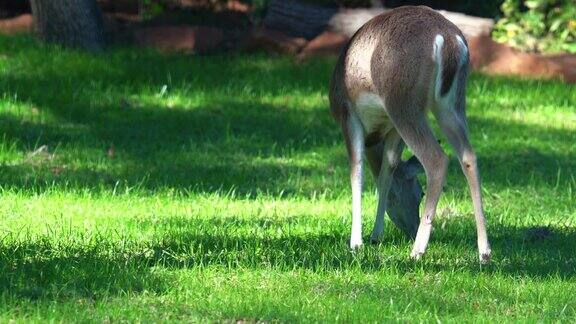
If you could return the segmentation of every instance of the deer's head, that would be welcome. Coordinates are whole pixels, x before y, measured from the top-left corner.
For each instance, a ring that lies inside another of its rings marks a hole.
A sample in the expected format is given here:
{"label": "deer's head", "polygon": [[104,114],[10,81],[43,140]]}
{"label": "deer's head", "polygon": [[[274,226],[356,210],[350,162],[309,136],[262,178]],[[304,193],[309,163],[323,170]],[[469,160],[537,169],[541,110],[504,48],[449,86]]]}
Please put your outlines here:
{"label": "deer's head", "polygon": [[396,168],[393,174],[393,178],[388,197],[387,212],[394,224],[413,240],[418,230],[419,220],[419,207],[424,194],[423,193],[422,187],[417,178],[418,174],[424,171],[422,166],[415,156],[413,156],[406,161],[401,162]]}

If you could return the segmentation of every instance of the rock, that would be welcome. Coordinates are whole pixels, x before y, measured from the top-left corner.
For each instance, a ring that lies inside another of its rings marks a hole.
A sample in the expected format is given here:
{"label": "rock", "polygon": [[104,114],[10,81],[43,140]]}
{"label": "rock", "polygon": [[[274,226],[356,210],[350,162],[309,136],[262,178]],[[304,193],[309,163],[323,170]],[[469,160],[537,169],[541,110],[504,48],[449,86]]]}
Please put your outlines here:
{"label": "rock", "polygon": [[492,31],[494,24],[494,20],[489,18],[484,18],[471,16],[459,13],[441,10],[437,11],[446,18],[457,26],[462,32],[467,39],[483,35],[490,35]]}
{"label": "rock", "polygon": [[254,30],[248,38],[243,48],[247,50],[259,50],[261,49],[269,52],[294,55],[298,53],[307,43],[306,39],[299,37],[293,37],[279,31],[267,28],[258,28]]}
{"label": "rock", "polygon": [[494,41],[487,35],[479,35],[481,36],[471,37],[468,41],[472,68],[479,70],[487,74],[502,75],[513,75],[531,78],[560,79],[566,82],[572,83],[576,82],[576,55],[567,54],[553,55],[546,55],[534,53],[527,53],[521,52],[507,45],[498,43]]}
{"label": "rock", "polygon": [[349,39],[346,35],[330,31],[326,31],[321,34],[309,42],[302,50],[298,55],[299,60],[305,59],[309,57],[316,56],[338,56],[344,47],[347,43]]}
{"label": "rock", "polygon": [[346,9],[341,9],[331,17],[328,23],[328,30],[343,34],[349,37],[352,37],[356,31],[368,21],[374,17],[389,10],[381,7],[375,8],[368,8]]}
{"label": "rock", "polygon": [[232,11],[243,13],[247,14],[251,12],[251,6],[243,2],[236,0],[228,0],[226,4],[226,9]]}
{"label": "rock", "polygon": [[[385,8],[379,8],[343,9],[338,11],[330,20],[328,24],[329,30],[341,33],[350,37],[363,25],[369,20],[378,15],[390,10]],[[494,23],[492,19],[470,16],[458,13],[441,10],[437,11],[461,29],[466,38],[482,35],[491,33]]]}
{"label": "rock", "polygon": [[482,67],[486,66],[493,61],[504,52],[507,52],[511,50],[506,46],[502,44],[496,42],[492,40],[490,36],[486,35],[481,35],[467,39],[468,43],[469,50],[470,56],[470,64],[473,69],[479,69]]}
{"label": "rock", "polygon": [[213,52],[219,49],[224,45],[225,39],[225,34],[223,30],[214,27],[198,26],[161,26],[159,27],[147,27],[135,31],[134,35],[134,39],[137,44],[154,48],[164,52],[208,53]]}
{"label": "rock", "polygon": [[0,20],[0,34],[11,34],[31,32],[33,31],[33,18],[31,14],[25,14],[12,18]]}

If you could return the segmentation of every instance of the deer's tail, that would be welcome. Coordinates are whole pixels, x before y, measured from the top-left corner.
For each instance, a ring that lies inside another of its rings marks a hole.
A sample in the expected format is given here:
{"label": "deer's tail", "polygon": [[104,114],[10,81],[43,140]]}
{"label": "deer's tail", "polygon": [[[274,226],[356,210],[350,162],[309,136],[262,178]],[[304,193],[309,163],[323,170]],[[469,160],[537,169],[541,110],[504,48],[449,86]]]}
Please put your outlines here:
{"label": "deer's tail", "polygon": [[435,84],[434,91],[435,97],[437,100],[447,95],[450,91],[455,83],[454,81],[459,70],[467,67],[469,60],[469,54],[467,45],[462,36],[458,35],[444,37],[443,35],[437,34],[434,40],[433,49],[433,59],[436,64]]}

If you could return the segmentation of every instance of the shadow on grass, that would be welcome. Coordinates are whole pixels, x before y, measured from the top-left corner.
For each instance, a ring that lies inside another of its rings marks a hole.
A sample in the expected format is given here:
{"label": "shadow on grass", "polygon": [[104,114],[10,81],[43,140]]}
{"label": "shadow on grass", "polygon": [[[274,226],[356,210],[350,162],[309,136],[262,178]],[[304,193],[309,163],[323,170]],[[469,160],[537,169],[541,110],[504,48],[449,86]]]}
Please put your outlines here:
{"label": "shadow on grass", "polygon": [[[276,59],[259,56],[205,57],[169,56],[127,50],[96,56],[48,48],[41,50],[31,41],[13,44],[3,38],[6,45],[3,50],[21,68],[13,68],[2,74],[0,84],[7,91],[18,94],[18,100],[57,119],[45,123],[29,120],[30,111],[23,111],[25,117],[8,114],[0,119],[0,125],[6,139],[16,143],[19,151],[28,151],[45,144],[58,150],[55,161],[32,168],[24,164],[5,165],[0,179],[4,187],[44,189],[53,186],[97,190],[112,190],[122,183],[129,187],[138,186],[151,191],[161,188],[180,188],[203,192],[234,189],[239,193],[310,193],[320,188],[337,188],[347,176],[347,166],[340,131],[324,107],[301,109],[297,103],[264,104],[257,98],[269,96],[277,98],[298,94],[326,93],[332,61],[313,61],[298,66],[285,59]],[[570,181],[570,171],[576,169],[576,162],[569,150],[564,154],[550,148],[576,142],[576,134],[567,130],[553,129],[474,117],[470,122],[474,138],[480,139],[479,130],[491,137],[491,150],[478,152],[483,173],[483,182],[498,188],[522,187],[534,182],[544,185],[566,185]],[[161,88],[164,83],[190,97],[206,97],[192,106],[158,107],[146,100],[132,108],[124,107],[125,101],[149,93],[151,88]],[[504,84],[496,78],[492,86],[524,87],[530,85],[557,90],[554,83],[508,80]],[[457,168],[451,168],[450,175],[462,185],[464,179]],[[523,147],[510,139],[537,137]],[[108,158],[106,153],[112,147],[115,153],[114,158]],[[308,156],[306,163],[298,163],[302,156]],[[299,175],[307,181],[298,181],[293,175]],[[486,79],[475,77],[477,81],[486,83]],[[558,178],[558,171],[567,176]]]}
{"label": "shadow on grass", "polygon": [[[69,188],[107,190],[115,188],[118,184],[152,191],[162,188],[191,189],[198,192],[225,191],[233,189],[242,194],[259,192],[286,193],[302,191],[290,181],[296,175],[305,176],[313,174],[327,177],[327,169],[331,161],[319,167],[312,161],[308,164],[294,161],[285,155],[304,154],[333,148],[329,143],[333,138],[326,136],[330,130],[306,126],[320,121],[331,122],[319,112],[301,113],[295,114],[286,108],[244,104],[226,104],[227,108],[207,107],[190,111],[166,111],[142,110],[132,114],[146,114],[145,120],[128,116],[124,118],[113,118],[89,125],[88,130],[83,132],[66,130],[57,126],[28,124],[6,116],[0,122],[5,134],[21,143],[26,151],[33,151],[37,142],[55,149],[54,159],[33,165],[24,163],[3,166],[1,181],[7,187],[43,190],[54,185]],[[110,147],[114,149],[114,158],[106,154]],[[336,129],[331,132],[335,139],[339,136]]]}
{"label": "shadow on grass", "polygon": [[144,259],[131,255],[102,250],[102,246],[86,248],[86,246],[64,247],[52,242],[35,241],[14,243],[7,245],[0,245],[0,294],[5,298],[16,300],[24,300],[49,299],[60,300],[80,298],[86,298],[95,299],[110,295],[118,295],[123,293],[148,291],[161,292],[165,290],[166,286],[165,278],[156,274],[150,268],[153,264]]}
{"label": "shadow on grass", "polygon": [[[132,112],[121,118],[111,118],[89,125],[89,133],[48,125],[30,124],[5,116],[0,123],[7,137],[15,139],[30,151],[40,142],[56,149],[55,160],[33,166],[26,163],[2,166],[1,181],[6,188],[32,188],[41,191],[54,185],[69,188],[100,190],[110,190],[118,186],[137,187],[151,191],[161,188],[182,188],[199,192],[228,191],[233,189],[240,194],[263,192],[278,194],[302,193],[307,195],[319,188],[326,188],[332,191],[347,190],[347,186],[341,186],[347,178],[347,164],[343,145],[339,141],[341,135],[324,110],[318,110],[295,113],[287,108],[231,103],[219,108],[209,107],[187,111],[139,111],[147,116],[144,121],[131,117]],[[556,186],[563,187],[572,181],[570,173],[576,170],[576,162],[571,152],[561,153],[541,147],[555,143],[576,142],[576,136],[573,132],[532,127],[531,132],[546,132],[548,139],[536,147],[507,144],[503,138],[493,150],[479,152],[479,161],[484,183],[496,189],[513,188],[535,185],[552,188]],[[505,128],[509,137],[519,136],[525,133],[525,126],[519,123],[501,123],[475,118],[472,123],[483,131],[496,134]],[[465,186],[464,178],[454,160],[450,172],[449,186]],[[107,149],[114,147],[115,157],[107,157]],[[296,161],[298,155],[308,156],[303,164]],[[297,176],[306,181],[296,181]]]}
{"label": "shadow on grass", "polygon": [[[48,241],[23,242],[0,246],[0,288],[10,299],[75,298],[94,298],[131,292],[151,291],[160,293],[171,287],[170,278],[154,270],[158,267],[171,269],[216,267],[230,270],[239,269],[271,269],[289,271],[300,269],[317,271],[347,271],[375,272],[391,270],[409,274],[422,268],[428,271],[480,273],[539,279],[557,276],[563,279],[572,279],[576,271],[576,259],[573,252],[576,247],[576,231],[556,228],[541,229],[501,227],[494,228],[491,234],[494,253],[493,265],[481,267],[477,261],[474,236],[463,233],[474,233],[474,228],[451,222],[444,231],[435,231],[427,257],[416,263],[407,258],[411,243],[398,233],[392,233],[382,245],[365,247],[357,253],[351,253],[346,246],[348,237],[338,230],[319,235],[295,235],[288,233],[281,236],[258,237],[232,234],[237,227],[248,226],[253,230],[257,225],[273,231],[282,224],[259,220],[194,220],[177,218],[164,221],[162,226],[169,226],[175,229],[151,241],[131,244],[128,240],[122,243],[112,242],[104,236],[93,240],[99,243],[81,247],[63,246]],[[436,249],[449,248],[450,252],[439,258]],[[218,233],[209,233],[216,227],[220,229]],[[160,226],[157,224],[143,224],[142,226]]]}
{"label": "shadow on grass", "polygon": [[[416,263],[409,259],[408,253],[413,244],[397,230],[387,228],[384,242],[378,245],[367,245],[357,253],[351,253],[348,248],[348,231],[337,228],[319,235],[290,234],[289,229],[279,238],[275,230],[286,226],[285,222],[264,220],[228,219],[213,219],[207,221],[194,221],[190,225],[190,219],[171,219],[163,224],[171,228],[189,228],[194,230],[177,230],[150,247],[158,251],[155,255],[171,251],[163,255],[180,256],[165,258],[161,264],[176,266],[206,266],[210,265],[255,268],[273,267],[287,270],[297,268],[319,271],[333,271],[354,268],[369,272],[396,269],[402,272],[410,272],[423,267],[438,271],[463,271],[497,273],[535,278],[544,278],[555,275],[565,278],[572,278],[576,273],[576,258],[572,252],[576,247],[576,231],[570,228],[544,228],[498,226],[490,229],[491,244],[494,251],[494,263],[481,268],[477,260],[475,229],[473,223],[465,225],[460,221],[449,221],[444,229],[435,231],[431,239],[428,258]],[[233,235],[237,228],[243,226],[268,230],[273,234],[248,237],[244,235]],[[216,234],[210,234],[209,228],[225,228]]]}
{"label": "shadow on grass", "polygon": [[[22,113],[25,118],[6,113],[0,120],[0,128],[6,139],[15,143],[20,153],[44,144],[56,149],[54,159],[40,164],[16,163],[1,166],[0,182],[4,188],[44,190],[53,186],[76,189],[111,190],[121,183],[152,191],[162,188],[192,189],[199,192],[235,189],[240,193],[264,192],[309,194],[318,188],[339,188],[347,191],[346,160],[340,132],[325,108],[301,109],[293,104],[263,104],[254,97],[325,93],[330,69],[330,61],[316,61],[295,67],[287,61],[258,57],[209,58],[169,57],[127,51],[117,55],[90,56],[47,49],[42,51],[26,43],[2,47],[1,53],[13,58],[20,67],[0,74],[0,86],[10,94],[18,93],[17,103],[31,106],[53,117],[55,121],[28,120],[29,110]],[[558,229],[549,237],[535,242],[526,238],[527,228],[496,227],[491,231],[495,262],[493,266],[481,268],[477,266],[472,226],[462,228],[449,224],[445,232],[435,233],[431,243],[431,257],[436,244],[452,246],[450,256],[462,257],[454,253],[467,249],[470,261],[461,263],[430,259],[418,264],[408,260],[409,242],[395,235],[380,247],[369,247],[355,255],[347,250],[347,230],[318,235],[289,235],[266,237],[240,237],[225,232],[214,234],[211,229],[225,224],[206,221],[191,223],[187,219],[182,229],[133,249],[100,245],[92,247],[63,247],[51,242],[25,242],[0,245],[0,288],[18,298],[37,298],[81,295],[90,296],[96,293],[119,294],[125,291],[163,291],[169,283],[152,271],[154,265],[180,268],[209,266],[259,268],[332,270],[354,268],[371,271],[393,268],[408,272],[424,266],[436,271],[451,270],[483,271],[539,278],[556,275],[572,279],[576,265],[573,255],[576,239],[575,232]],[[541,148],[576,142],[576,134],[567,130],[551,129],[475,117],[470,122],[473,132],[480,130],[498,139],[498,148],[479,153],[484,183],[496,188],[522,187],[536,183],[548,187],[568,185],[570,177],[557,178],[559,170],[569,173],[576,169],[573,152],[559,153]],[[209,99],[189,107],[159,107],[147,102],[132,108],[122,107],[122,100],[160,87],[166,83],[190,96],[206,95]],[[538,139],[539,146],[519,146],[507,140],[511,138],[534,137],[534,133],[547,135]],[[405,246],[403,254],[385,255],[382,250],[393,249],[395,245]],[[450,178],[458,177],[459,185],[465,181],[457,168],[451,168]],[[241,225],[265,227],[258,219]],[[521,88],[530,83],[515,81],[509,85]],[[332,174],[326,173],[331,163],[336,167]],[[113,158],[106,154],[111,147],[115,152]],[[526,178],[528,169],[534,178]]]}

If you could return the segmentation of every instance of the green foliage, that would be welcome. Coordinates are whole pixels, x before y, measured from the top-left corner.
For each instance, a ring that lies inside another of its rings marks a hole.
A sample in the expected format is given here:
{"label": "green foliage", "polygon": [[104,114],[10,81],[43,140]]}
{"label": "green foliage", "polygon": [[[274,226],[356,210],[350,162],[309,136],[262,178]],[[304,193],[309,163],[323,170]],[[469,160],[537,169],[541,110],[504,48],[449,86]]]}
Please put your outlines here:
{"label": "green foliage", "polygon": [[267,6],[269,5],[270,1],[271,0],[250,0],[246,1],[251,5],[251,17],[256,25],[259,25],[264,18],[264,17],[266,13]]}
{"label": "green foliage", "polygon": [[572,0],[526,0],[522,2],[518,0],[505,0],[501,7],[504,17],[497,22],[493,34],[496,41],[508,43],[513,46],[526,51],[551,52],[565,51],[576,54],[576,3]]}
{"label": "green foliage", "polygon": [[150,19],[155,17],[165,12],[166,8],[166,6],[163,2],[156,0],[139,0],[140,4],[140,16],[144,19]]}
{"label": "green foliage", "polygon": [[[472,206],[464,176],[453,153],[429,248],[422,262],[409,261],[410,242],[387,221],[383,243],[351,253],[346,245],[350,231],[350,190],[347,160],[341,131],[327,110],[327,87],[334,60],[314,60],[295,65],[290,58],[260,55],[168,56],[138,49],[115,49],[96,55],[39,45],[32,37],[0,37],[0,323],[205,322],[353,323],[408,322],[575,322],[576,216],[576,92],[562,83],[471,76],[468,89],[468,110],[471,139],[478,154],[494,261],[490,266],[478,265]],[[364,199],[364,233],[367,237],[374,220],[376,201],[372,179],[368,176]]]}

